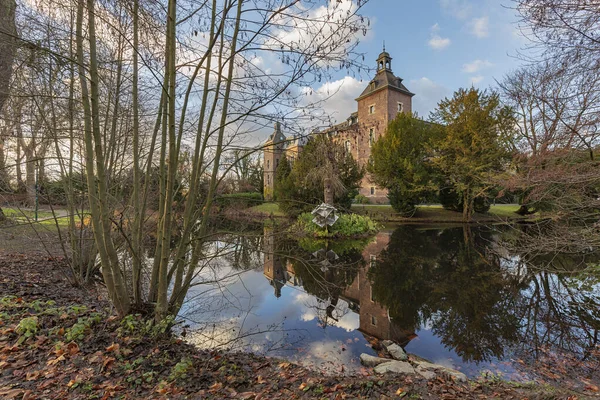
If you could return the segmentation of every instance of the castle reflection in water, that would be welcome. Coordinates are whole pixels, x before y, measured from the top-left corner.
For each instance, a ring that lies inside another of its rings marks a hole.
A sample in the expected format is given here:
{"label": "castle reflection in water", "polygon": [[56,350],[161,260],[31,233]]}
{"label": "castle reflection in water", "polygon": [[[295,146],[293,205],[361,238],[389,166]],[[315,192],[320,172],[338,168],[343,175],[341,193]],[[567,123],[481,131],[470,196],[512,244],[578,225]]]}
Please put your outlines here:
{"label": "castle reflection in water", "polygon": [[[333,316],[333,310],[338,307],[338,301],[343,299],[348,305],[348,309],[359,316],[359,324],[358,331],[362,333],[368,341],[372,343],[373,339],[384,340],[391,340],[404,346],[417,336],[414,331],[403,329],[390,318],[388,309],[374,300],[370,281],[368,277],[368,270],[375,265],[378,256],[389,244],[392,231],[383,231],[377,234],[362,250],[362,261],[358,270],[354,272],[349,284],[339,288],[339,294],[330,293],[326,296],[320,296],[316,293],[311,293],[296,270],[293,260],[298,258],[291,257],[279,247],[281,238],[270,228],[264,228],[264,274],[273,288],[275,297],[281,297],[283,286],[303,288],[309,293],[317,296],[323,302],[329,304],[321,310],[328,316],[320,318],[321,321],[329,319],[337,320]],[[335,267],[337,255],[330,250],[322,249],[312,253],[314,272],[318,269],[323,272],[321,286],[340,285],[328,277],[329,266]],[[307,260],[301,260],[305,265]],[[316,273],[310,276],[315,277]]]}

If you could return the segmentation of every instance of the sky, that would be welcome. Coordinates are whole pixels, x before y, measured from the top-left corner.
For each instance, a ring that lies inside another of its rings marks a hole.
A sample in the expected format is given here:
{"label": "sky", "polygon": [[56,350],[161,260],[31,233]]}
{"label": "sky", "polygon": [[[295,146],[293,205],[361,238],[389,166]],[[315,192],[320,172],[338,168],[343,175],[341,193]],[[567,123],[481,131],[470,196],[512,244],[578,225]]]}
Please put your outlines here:
{"label": "sky", "polygon": [[[496,79],[501,80],[505,75],[519,66],[520,62],[516,57],[517,51],[525,47],[527,43],[518,30],[518,15],[511,8],[511,0],[371,0],[362,10],[362,14],[371,19],[371,30],[357,50],[366,53],[365,60],[375,67],[375,60],[382,50],[384,40],[386,49],[392,58],[392,70],[415,95],[412,109],[425,119],[441,99],[449,97],[459,88],[473,86],[483,89],[494,86]],[[356,109],[355,98],[361,93],[371,76],[363,74],[362,79],[349,76],[337,76],[329,84],[340,89],[327,103],[325,107],[340,122]]]}

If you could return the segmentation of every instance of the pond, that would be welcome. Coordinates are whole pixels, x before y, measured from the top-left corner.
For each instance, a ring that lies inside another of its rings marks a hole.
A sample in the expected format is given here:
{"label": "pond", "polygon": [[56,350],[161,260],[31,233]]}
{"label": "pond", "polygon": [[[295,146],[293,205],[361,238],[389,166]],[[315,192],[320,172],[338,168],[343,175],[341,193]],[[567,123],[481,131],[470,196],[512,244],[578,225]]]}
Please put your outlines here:
{"label": "pond", "polygon": [[199,284],[191,289],[181,315],[189,326],[187,339],[202,348],[227,348],[237,351],[250,351],[283,358],[334,373],[365,373],[358,360],[361,353],[377,355],[382,340],[392,340],[402,346],[406,352],[461,371],[471,377],[489,373],[519,382],[542,377],[552,379],[554,374],[575,373],[582,378],[598,378],[600,314],[599,254],[518,254],[519,229],[511,227],[456,227],[436,228],[408,225],[385,229],[373,238],[360,241],[334,241],[294,240],[269,227],[257,232],[223,235],[206,250],[210,257],[196,279]]}

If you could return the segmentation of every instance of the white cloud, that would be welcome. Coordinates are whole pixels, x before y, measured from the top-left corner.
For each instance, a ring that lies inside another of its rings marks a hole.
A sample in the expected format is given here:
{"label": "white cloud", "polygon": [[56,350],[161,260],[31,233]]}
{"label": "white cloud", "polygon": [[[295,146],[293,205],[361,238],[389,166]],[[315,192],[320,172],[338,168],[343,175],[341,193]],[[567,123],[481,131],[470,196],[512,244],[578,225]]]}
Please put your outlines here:
{"label": "white cloud", "polygon": [[470,78],[470,81],[471,85],[476,85],[481,82],[484,78],[483,76],[479,75],[478,75]]}
{"label": "white cloud", "polygon": [[431,27],[431,35],[430,39],[428,43],[430,47],[436,50],[441,50],[446,48],[451,44],[451,40],[448,38],[444,38],[439,35],[440,27],[437,23]]}
{"label": "white cloud", "polygon": [[366,86],[368,82],[362,82],[354,77],[346,76],[339,80],[325,83],[314,91],[310,88],[303,89],[309,94],[306,99],[306,103],[315,103],[323,101],[323,110],[325,114],[332,117],[333,122],[339,123],[349,117],[351,113],[356,111],[357,105],[355,100]]}
{"label": "white cloud", "polygon": [[493,64],[487,60],[483,60],[477,59],[470,63],[467,63],[463,65],[462,71],[466,73],[475,73],[483,69],[489,68],[493,66]]}
{"label": "white cloud", "polygon": [[471,15],[472,7],[470,3],[466,0],[440,0],[440,4],[442,9],[447,13],[458,19],[463,20],[467,19]]}
{"label": "white cloud", "polygon": [[469,24],[470,32],[475,36],[479,38],[484,38],[489,36],[489,18],[486,16],[479,18],[473,18]]}
{"label": "white cloud", "polygon": [[413,99],[413,111],[418,113],[422,117],[427,117],[431,111],[435,109],[440,100],[450,95],[450,90],[445,87],[434,82],[426,77],[421,77],[423,78],[409,81],[409,89],[417,95]]}

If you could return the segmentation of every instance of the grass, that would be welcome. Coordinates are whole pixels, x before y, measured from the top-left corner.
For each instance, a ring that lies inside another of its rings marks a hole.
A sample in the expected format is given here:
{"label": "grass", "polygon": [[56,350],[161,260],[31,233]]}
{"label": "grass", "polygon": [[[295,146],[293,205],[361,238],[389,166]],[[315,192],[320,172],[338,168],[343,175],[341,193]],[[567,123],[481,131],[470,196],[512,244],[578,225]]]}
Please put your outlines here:
{"label": "grass", "polygon": [[[394,211],[390,205],[362,205],[356,204],[351,207],[356,212],[369,214],[375,219],[406,221],[408,222],[413,221],[458,222],[462,222],[462,214],[457,212],[446,210],[440,205],[419,205],[413,217],[409,218],[402,218],[399,214]],[[512,219],[518,219],[522,217],[514,213],[520,206],[516,204],[501,204],[499,205],[493,205],[490,209],[488,213],[482,214],[476,213],[473,218],[474,221],[488,221]]]}
{"label": "grass", "polygon": [[[33,220],[35,217],[35,211],[31,210],[26,210],[13,207],[1,207],[6,217],[15,219],[20,220],[29,220],[27,219]],[[38,213],[38,219],[42,219],[49,218],[53,217],[53,213],[39,210]]]}
{"label": "grass", "polygon": [[289,230],[299,236],[304,236],[319,238],[331,238],[335,237],[342,238],[350,238],[370,236],[376,234],[381,227],[380,225],[367,216],[356,214],[341,214],[336,223],[327,230],[324,229],[312,222],[314,216],[310,213],[303,213],[298,218],[296,223]]}
{"label": "grass", "polygon": [[266,202],[259,205],[252,207],[251,206],[248,210],[251,212],[265,214],[272,214],[275,216],[284,216],[285,214],[281,211],[279,210],[279,206],[277,203],[271,202]]}
{"label": "grass", "polygon": [[[352,204],[352,210],[357,213],[369,215],[375,220],[406,222],[462,222],[462,213],[445,210],[440,204],[426,205],[420,205],[414,215],[408,219],[401,216],[389,205],[370,205]],[[491,221],[513,219],[519,219],[523,218],[515,213],[519,208],[518,204],[499,204],[497,205],[492,205],[488,213],[482,214],[475,214],[473,218],[474,222],[481,221]],[[266,202],[256,206],[252,207],[247,210],[254,213],[278,216],[285,216],[285,214],[279,210],[278,204],[274,202]]]}

